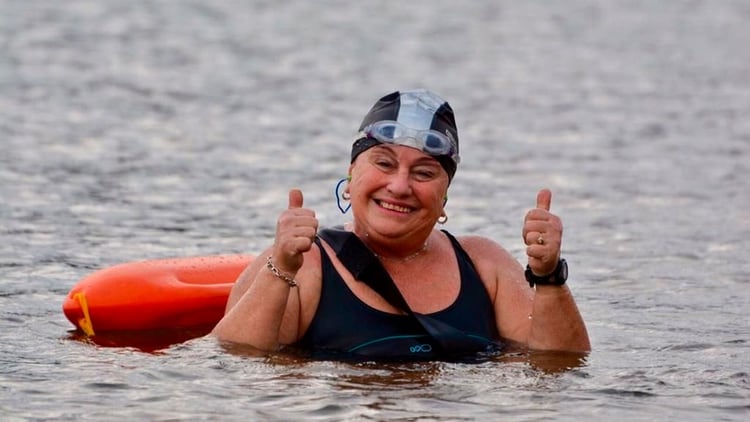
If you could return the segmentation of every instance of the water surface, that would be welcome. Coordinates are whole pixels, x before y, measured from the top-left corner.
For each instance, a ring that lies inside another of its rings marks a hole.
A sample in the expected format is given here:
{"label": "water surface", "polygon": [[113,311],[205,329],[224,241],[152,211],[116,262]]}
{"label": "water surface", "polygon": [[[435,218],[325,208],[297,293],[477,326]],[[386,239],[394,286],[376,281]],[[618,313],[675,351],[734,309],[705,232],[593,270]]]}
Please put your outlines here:
{"label": "water surface", "polygon": [[[745,1],[580,1],[372,2],[320,1],[52,2],[9,0],[0,2],[0,358],[0,413],[4,420],[605,420],[745,420],[750,412],[749,329],[750,170],[750,26],[750,7]],[[285,356],[255,357],[228,351],[201,337],[147,354],[136,348],[103,347],[71,338],[72,327],[60,311],[63,298],[76,281],[95,270],[125,261],[180,256],[257,252],[270,243],[277,213],[286,206],[287,189],[299,186],[325,226],[344,222],[331,197],[336,181],[345,175],[350,144],[360,119],[375,99],[393,89],[427,87],[444,95],[456,109],[461,139],[462,162],[448,197],[449,231],[491,236],[522,260],[521,221],[542,186],[554,190],[553,208],[565,222],[564,253],[572,267],[570,283],[589,328],[595,351],[584,362],[559,373],[544,370],[545,356],[514,358],[471,365],[441,362],[397,365],[312,362]]]}

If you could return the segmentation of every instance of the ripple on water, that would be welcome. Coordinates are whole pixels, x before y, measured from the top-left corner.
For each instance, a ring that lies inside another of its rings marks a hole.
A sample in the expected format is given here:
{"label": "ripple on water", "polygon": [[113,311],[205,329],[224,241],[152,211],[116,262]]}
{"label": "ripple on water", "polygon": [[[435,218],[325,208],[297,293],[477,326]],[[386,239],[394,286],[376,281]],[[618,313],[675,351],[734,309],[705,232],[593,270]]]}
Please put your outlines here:
{"label": "ripple on water", "polygon": [[[1,2],[0,58],[0,237],[0,405],[6,418],[80,420],[360,420],[625,420],[744,420],[748,412],[748,302],[750,218],[746,182],[750,152],[750,109],[747,7],[742,0],[650,2],[488,2],[414,1],[389,4],[330,2],[95,2],[78,0],[56,3]],[[448,231],[491,236],[523,261],[520,225],[539,187],[554,190],[552,209],[565,220],[564,252],[572,267],[570,284],[591,333],[595,351],[582,362],[558,364],[558,372],[539,368],[549,357],[508,356],[505,361],[468,365],[442,363],[389,365],[307,361],[285,356],[233,355],[210,339],[174,339],[161,332],[148,346],[112,338],[80,339],[59,309],[72,284],[94,270],[127,261],[175,256],[257,252],[273,242],[275,217],[286,205],[288,188],[298,186],[324,226],[342,223],[331,194],[336,182],[346,174],[351,138],[370,101],[389,90],[417,86],[433,88],[452,100],[461,132],[461,167],[450,189]]]}

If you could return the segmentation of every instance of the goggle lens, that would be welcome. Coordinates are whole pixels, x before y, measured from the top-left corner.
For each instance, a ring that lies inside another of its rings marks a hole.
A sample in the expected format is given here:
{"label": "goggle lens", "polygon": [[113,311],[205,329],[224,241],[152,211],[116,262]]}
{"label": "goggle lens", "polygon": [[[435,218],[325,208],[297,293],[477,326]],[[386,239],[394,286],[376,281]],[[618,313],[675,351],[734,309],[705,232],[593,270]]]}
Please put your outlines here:
{"label": "goggle lens", "polygon": [[[434,153],[443,154],[446,147],[445,141],[443,138],[431,133],[425,133],[424,136],[425,149]],[[449,142],[447,146],[448,153],[450,152],[451,146]]]}

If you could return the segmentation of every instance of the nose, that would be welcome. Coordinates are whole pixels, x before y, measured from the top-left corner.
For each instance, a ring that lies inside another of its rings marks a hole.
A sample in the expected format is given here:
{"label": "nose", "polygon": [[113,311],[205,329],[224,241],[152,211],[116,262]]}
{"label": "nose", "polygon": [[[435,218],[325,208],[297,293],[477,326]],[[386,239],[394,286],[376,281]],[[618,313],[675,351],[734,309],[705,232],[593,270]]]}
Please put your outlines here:
{"label": "nose", "polygon": [[395,196],[406,196],[411,194],[411,182],[408,168],[400,167],[397,172],[392,173],[390,176],[389,182],[387,186],[388,191]]}

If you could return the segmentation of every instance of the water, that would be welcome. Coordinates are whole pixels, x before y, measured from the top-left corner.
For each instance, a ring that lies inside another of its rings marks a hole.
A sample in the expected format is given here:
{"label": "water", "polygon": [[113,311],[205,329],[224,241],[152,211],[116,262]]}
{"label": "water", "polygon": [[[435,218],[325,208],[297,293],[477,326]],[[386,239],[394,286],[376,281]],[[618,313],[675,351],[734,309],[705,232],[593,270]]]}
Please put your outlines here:
{"label": "water", "polygon": [[[0,358],[0,414],[4,420],[540,420],[745,420],[750,412],[749,327],[750,171],[750,26],[750,5],[743,1],[572,1],[555,3],[538,1],[284,2],[8,1],[0,2]],[[521,259],[520,222],[541,186],[554,190],[552,207],[566,222],[564,253],[571,266],[571,285],[589,327],[594,350],[584,363],[553,374],[529,356],[479,364],[430,363],[394,365],[302,361],[288,356],[255,357],[226,350],[199,338],[148,354],[134,348],[101,347],[73,339],[60,307],[66,293],[80,277],[115,263],[161,257],[257,252],[271,241],[273,224],[291,186],[301,187],[324,225],[343,223],[331,197],[336,181],[345,174],[350,141],[362,115],[377,97],[395,88],[429,87],[449,99],[457,112],[463,159],[448,198],[449,231],[491,236]]]}

